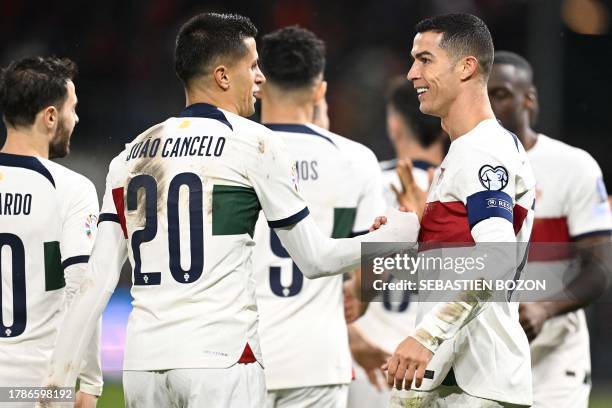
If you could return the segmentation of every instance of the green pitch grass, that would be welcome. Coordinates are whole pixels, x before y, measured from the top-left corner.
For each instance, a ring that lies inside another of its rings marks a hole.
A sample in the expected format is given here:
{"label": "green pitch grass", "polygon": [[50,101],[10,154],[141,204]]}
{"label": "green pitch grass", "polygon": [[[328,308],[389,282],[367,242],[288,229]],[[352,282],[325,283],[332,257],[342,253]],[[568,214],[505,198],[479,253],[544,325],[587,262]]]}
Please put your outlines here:
{"label": "green pitch grass", "polygon": [[[121,384],[118,382],[105,381],[103,394],[99,400],[96,408],[120,408],[124,407],[124,403],[123,390]],[[599,392],[596,390],[591,396],[589,406],[589,408],[608,408],[612,407],[612,393]]]}
{"label": "green pitch grass", "polygon": [[97,408],[121,408],[125,406],[124,401],[123,391],[121,383],[117,382],[105,381],[104,386],[103,393],[98,402]]}

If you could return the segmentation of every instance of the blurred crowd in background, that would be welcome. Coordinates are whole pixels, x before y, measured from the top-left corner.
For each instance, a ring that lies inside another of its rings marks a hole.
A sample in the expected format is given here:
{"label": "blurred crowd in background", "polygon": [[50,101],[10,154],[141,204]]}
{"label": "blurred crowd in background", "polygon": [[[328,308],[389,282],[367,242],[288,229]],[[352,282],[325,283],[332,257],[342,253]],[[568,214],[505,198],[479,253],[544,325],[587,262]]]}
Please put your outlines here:
{"label": "blurred crowd in background", "polygon": [[[374,1],[272,0],[259,1],[129,0],[84,1],[68,0],[51,4],[38,1],[0,0],[0,64],[4,66],[14,59],[34,55],[54,55],[71,58],[79,65],[80,73],[76,80],[80,122],[73,135],[71,156],[61,162],[93,180],[101,197],[109,162],[130,140],[150,126],[178,113],[184,105],[184,94],[173,70],[173,46],[178,27],[190,16],[203,11],[236,12],[250,17],[262,34],[287,25],[298,24],[315,32],[327,43],[327,64],[326,73],[331,130],[365,144],[374,150],[381,161],[394,156],[385,129],[385,90],[391,78],[407,72],[411,64],[410,51],[416,22],[425,17],[450,12],[468,12],[480,16],[489,26],[497,49],[511,50],[524,56],[533,64],[540,101],[540,110],[535,127],[538,131],[589,151],[601,165],[609,192],[612,188],[612,0],[378,0]],[[591,307],[589,318],[592,345],[594,390],[607,381],[612,383],[612,304],[599,303]],[[126,273],[122,283],[129,285],[130,276]],[[4,129],[0,127],[0,141],[4,136]]]}

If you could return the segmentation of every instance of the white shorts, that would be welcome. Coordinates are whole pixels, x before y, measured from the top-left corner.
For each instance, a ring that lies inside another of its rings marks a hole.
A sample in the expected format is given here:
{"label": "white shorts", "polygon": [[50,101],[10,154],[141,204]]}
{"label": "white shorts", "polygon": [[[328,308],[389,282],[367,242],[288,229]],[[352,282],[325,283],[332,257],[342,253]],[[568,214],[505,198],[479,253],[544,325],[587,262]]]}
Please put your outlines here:
{"label": "white shorts", "polygon": [[401,390],[403,391],[392,390],[389,404],[389,408],[403,408],[407,407],[416,408],[518,408],[524,406],[499,402],[491,400],[476,397],[466,393],[456,386],[444,386],[442,385],[431,391],[427,391]]}
{"label": "white shorts", "polygon": [[348,384],[339,384],[337,385],[321,386],[286,389],[269,391],[267,397],[266,408],[347,408]]}
{"label": "white shorts", "polygon": [[391,394],[391,390],[387,387],[386,378],[380,371],[375,372],[383,389],[379,391],[375,386],[370,383],[365,371],[356,363],[353,364],[355,372],[355,379],[349,386],[349,392],[347,408],[361,408],[386,407],[389,402]]}
{"label": "white shorts", "polygon": [[552,370],[547,373],[542,372],[533,368],[533,408],[562,408],[566,407],[577,408],[587,408],[589,405],[589,398],[591,387],[589,376],[584,370],[568,371],[564,373],[558,373]]}
{"label": "white shorts", "polygon": [[214,368],[206,369],[177,369],[161,371],[124,371],[123,379],[126,408],[164,408],[168,407],[205,408],[260,408],[264,406],[266,393],[264,372],[260,364],[256,363],[249,364],[236,364],[228,368],[218,369]]}

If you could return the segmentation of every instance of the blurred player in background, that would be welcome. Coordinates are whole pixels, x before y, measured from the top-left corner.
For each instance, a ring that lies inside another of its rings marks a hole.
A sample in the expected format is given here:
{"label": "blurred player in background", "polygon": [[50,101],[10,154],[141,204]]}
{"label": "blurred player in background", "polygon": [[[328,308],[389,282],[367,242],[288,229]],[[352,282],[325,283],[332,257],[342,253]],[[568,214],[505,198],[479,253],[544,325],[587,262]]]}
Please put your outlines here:
{"label": "blurred player in background", "polygon": [[[7,130],[6,141],[0,152],[0,246],[2,253],[0,304],[0,387],[37,387],[42,384],[46,368],[50,361],[58,329],[66,308],[84,278],[97,227],[98,201],[94,185],[85,177],[49,160],[64,157],[69,153],[70,139],[78,118],[76,112],[77,98],[73,81],[77,71],[76,65],[68,59],[35,57],[13,62],[1,71],[0,78],[0,107]],[[80,374],[80,391],[77,396],[77,406],[94,407],[102,389],[102,377],[99,355],[99,333],[95,334],[81,372],[81,363],[76,369]]]}
{"label": "blurred player in background", "polygon": [[[334,238],[344,238],[368,230],[373,218],[384,210],[380,169],[372,151],[364,146],[312,124],[314,115],[326,117],[325,112],[317,112],[325,95],[327,84],[323,79],[325,63],[325,47],[323,42],[308,30],[293,25],[266,35],[261,40],[261,68],[268,81],[262,86],[262,123],[274,132],[276,137],[283,140],[296,163],[300,191],[307,202],[312,216],[323,233]],[[253,256],[260,322],[259,329],[264,359],[269,408],[294,407],[345,408],[347,403],[348,385],[351,380],[351,363],[342,298],[342,275],[307,281],[281,244],[274,230],[268,227],[262,214],[256,226],[255,239],[257,244]]]}
{"label": "blurred player in background", "polygon": [[361,241],[415,241],[418,224],[414,215],[391,213],[392,223],[382,230],[358,238],[333,240],[319,230],[298,190],[298,174],[281,138],[263,126],[244,118],[254,113],[255,95],[266,79],[259,69],[255,38],[257,31],[248,18],[233,14],[202,13],[181,26],[175,45],[175,70],[185,89],[187,107],[178,115],[148,129],[127,146],[110,164],[97,241],[89,264],[93,279],[81,288],[59,334],[47,381],[49,385],[74,384],[74,372],[66,370],[85,348],[83,340],[91,330],[91,318],[100,316],[118,280],[121,268],[128,254],[133,268],[133,308],[127,328],[123,382],[127,407],[263,407],[266,398],[257,327],[258,319],[251,259],[255,225],[260,209],[305,277],[315,278],[346,272],[359,265]]}
{"label": "blurred player in background", "polygon": [[[610,242],[612,223],[609,206],[600,168],[593,158],[586,152],[536,132],[532,127],[538,112],[538,100],[531,66],[522,56],[506,51],[500,51],[495,54],[494,64],[488,84],[489,97],[495,114],[505,128],[516,134],[527,151],[536,179],[537,200],[531,242],[536,245],[532,246],[526,272],[545,271],[547,276],[559,280],[569,265],[568,253],[562,250],[552,257],[538,250],[537,243],[573,243],[584,251],[598,244]],[[524,303],[520,305],[520,320],[530,341],[533,378],[534,408],[588,407],[590,384],[590,367],[589,336],[583,308],[594,297],[588,296],[576,301],[559,301]],[[601,285],[597,285],[595,292],[601,292]],[[593,279],[592,275],[583,279]]]}
{"label": "blurred player in background", "polygon": [[[529,241],[535,195],[533,176],[524,150],[516,138],[500,126],[496,120],[488,100],[487,83],[493,61],[493,44],[489,30],[479,18],[468,14],[449,14],[426,19],[417,24],[412,51],[414,62],[407,76],[416,90],[422,113],[440,117],[442,127],[451,137],[451,148],[436,172],[424,209],[419,196],[413,202],[413,209],[422,215],[419,244],[433,246],[447,243],[484,242],[513,243]],[[519,323],[517,302],[491,301],[486,291],[448,302],[428,303],[418,302],[416,330],[397,347],[388,364],[388,383],[399,389],[413,389],[392,395],[391,406],[483,407],[526,406],[531,405],[531,378],[528,341]],[[515,254],[498,259],[510,268],[507,272],[515,275],[516,264],[524,256],[522,252],[516,260]],[[424,380],[426,367],[430,374]]]}

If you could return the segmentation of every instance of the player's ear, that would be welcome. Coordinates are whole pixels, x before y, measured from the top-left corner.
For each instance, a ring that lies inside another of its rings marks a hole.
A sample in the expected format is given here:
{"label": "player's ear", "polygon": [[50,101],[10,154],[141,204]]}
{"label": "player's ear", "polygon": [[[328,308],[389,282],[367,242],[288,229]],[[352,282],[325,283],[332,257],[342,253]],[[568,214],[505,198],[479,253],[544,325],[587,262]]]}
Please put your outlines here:
{"label": "player's ear", "polygon": [[476,74],[478,67],[478,60],[473,56],[468,56],[463,58],[459,61],[457,65],[459,69],[460,73],[460,79],[463,81],[470,79],[474,75]]}
{"label": "player's ear", "polygon": [[536,121],[539,111],[539,106],[537,94],[537,90],[534,86],[530,86],[525,94],[524,99],[524,107],[528,110],[530,118],[530,125],[534,125]]}
{"label": "player's ear", "polygon": [[323,80],[316,85],[316,87],[313,96],[313,100],[314,104],[318,103],[325,97],[327,89],[327,82]]}
{"label": "player's ear", "polygon": [[213,77],[216,83],[223,91],[227,91],[230,86],[230,80],[228,68],[224,65],[220,65],[214,68]]}
{"label": "player's ear", "polygon": [[51,105],[43,109],[40,113],[44,127],[48,130],[50,130],[57,126],[59,119],[59,111],[55,106]]}

